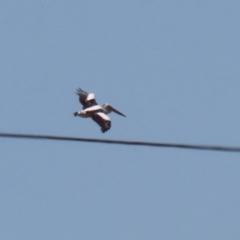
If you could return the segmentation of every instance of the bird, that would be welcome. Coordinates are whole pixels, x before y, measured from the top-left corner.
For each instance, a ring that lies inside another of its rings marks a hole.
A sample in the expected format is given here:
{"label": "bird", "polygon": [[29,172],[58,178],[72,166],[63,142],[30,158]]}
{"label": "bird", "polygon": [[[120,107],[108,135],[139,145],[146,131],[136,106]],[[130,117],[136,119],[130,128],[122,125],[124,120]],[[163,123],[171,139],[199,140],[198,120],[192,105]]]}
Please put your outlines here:
{"label": "bird", "polygon": [[77,111],[73,113],[75,117],[78,116],[84,118],[92,118],[92,120],[96,122],[101,128],[102,133],[104,133],[110,129],[111,127],[111,121],[107,114],[114,112],[124,117],[126,117],[124,114],[117,110],[107,103],[103,104],[102,106],[98,105],[98,104],[95,99],[95,95],[93,93],[89,93],[85,91],[80,88],[78,88],[76,92],[76,93],[79,97],[79,101],[82,105],[82,111]]}

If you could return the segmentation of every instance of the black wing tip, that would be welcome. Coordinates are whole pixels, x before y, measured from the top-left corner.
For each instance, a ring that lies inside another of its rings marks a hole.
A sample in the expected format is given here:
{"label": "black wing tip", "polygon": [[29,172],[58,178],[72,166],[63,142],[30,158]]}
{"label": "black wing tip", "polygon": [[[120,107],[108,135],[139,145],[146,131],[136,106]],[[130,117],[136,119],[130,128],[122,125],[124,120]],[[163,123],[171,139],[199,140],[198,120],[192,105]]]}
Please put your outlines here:
{"label": "black wing tip", "polygon": [[80,88],[79,87],[76,91],[76,94],[79,95],[81,93],[87,93],[85,91]]}
{"label": "black wing tip", "polygon": [[105,123],[105,127],[102,127],[101,129],[102,133],[104,133],[109,130],[110,130],[111,126],[111,122],[109,121]]}
{"label": "black wing tip", "polygon": [[111,128],[106,128],[108,129],[104,128],[106,129],[101,128],[102,133],[104,133],[110,129]]}

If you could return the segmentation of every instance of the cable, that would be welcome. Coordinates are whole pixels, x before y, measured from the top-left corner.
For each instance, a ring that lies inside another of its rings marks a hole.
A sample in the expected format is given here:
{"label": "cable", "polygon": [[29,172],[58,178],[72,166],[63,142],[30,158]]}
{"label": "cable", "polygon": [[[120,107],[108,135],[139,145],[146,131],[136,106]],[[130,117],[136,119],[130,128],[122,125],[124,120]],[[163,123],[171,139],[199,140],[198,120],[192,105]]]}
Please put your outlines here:
{"label": "cable", "polygon": [[219,151],[232,152],[240,152],[240,147],[236,147],[216,146],[200,145],[182,144],[162,143],[152,142],[136,141],[114,140],[96,139],[92,138],[88,138],[66,137],[60,136],[42,135],[26,134],[4,133],[0,133],[0,137],[10,138],[33,139],[51,140],[68,141],[88,142],[95,143],[116,144],[126,145],[145,146],[157,147],[174,148],[188,149],[201,150]]}

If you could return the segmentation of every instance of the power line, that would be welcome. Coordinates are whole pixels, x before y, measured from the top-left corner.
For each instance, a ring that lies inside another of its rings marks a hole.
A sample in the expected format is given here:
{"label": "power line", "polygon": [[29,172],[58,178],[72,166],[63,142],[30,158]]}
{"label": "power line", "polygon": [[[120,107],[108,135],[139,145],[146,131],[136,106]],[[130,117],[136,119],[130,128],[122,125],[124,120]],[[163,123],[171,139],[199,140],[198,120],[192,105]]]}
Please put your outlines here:
{"label": "power line", "polygon": [[136,141],[114,140],[108,140],[104,139],[86,138],[68,137],[62,136],[42,135],[26,134],[4,133],[0,133],[0,137],[5,138],[10,138],[31,139],[37,139],[48,140],[69,141],[86,142],[95,143],[116,144],[121,145],[125,145],[146,146],[154,147],[175,148],[187,149],[200,150],[219,151],[232,152],[240,152],[240,147],[217,146],[203,145],[180,144],[168,143],[147,142],[141,141]]}

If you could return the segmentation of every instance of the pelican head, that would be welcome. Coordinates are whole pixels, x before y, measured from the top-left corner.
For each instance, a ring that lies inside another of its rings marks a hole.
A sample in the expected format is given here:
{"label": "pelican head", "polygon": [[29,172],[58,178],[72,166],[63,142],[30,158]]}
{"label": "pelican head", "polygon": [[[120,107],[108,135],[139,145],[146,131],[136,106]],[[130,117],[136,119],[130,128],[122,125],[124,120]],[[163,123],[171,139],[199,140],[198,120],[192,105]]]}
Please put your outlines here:
{"label": "pelican head", "polygon": [[107,103],[106,103],[102,105],[102,108],[105,114],[108,114],[112,111],[110,105]]}

